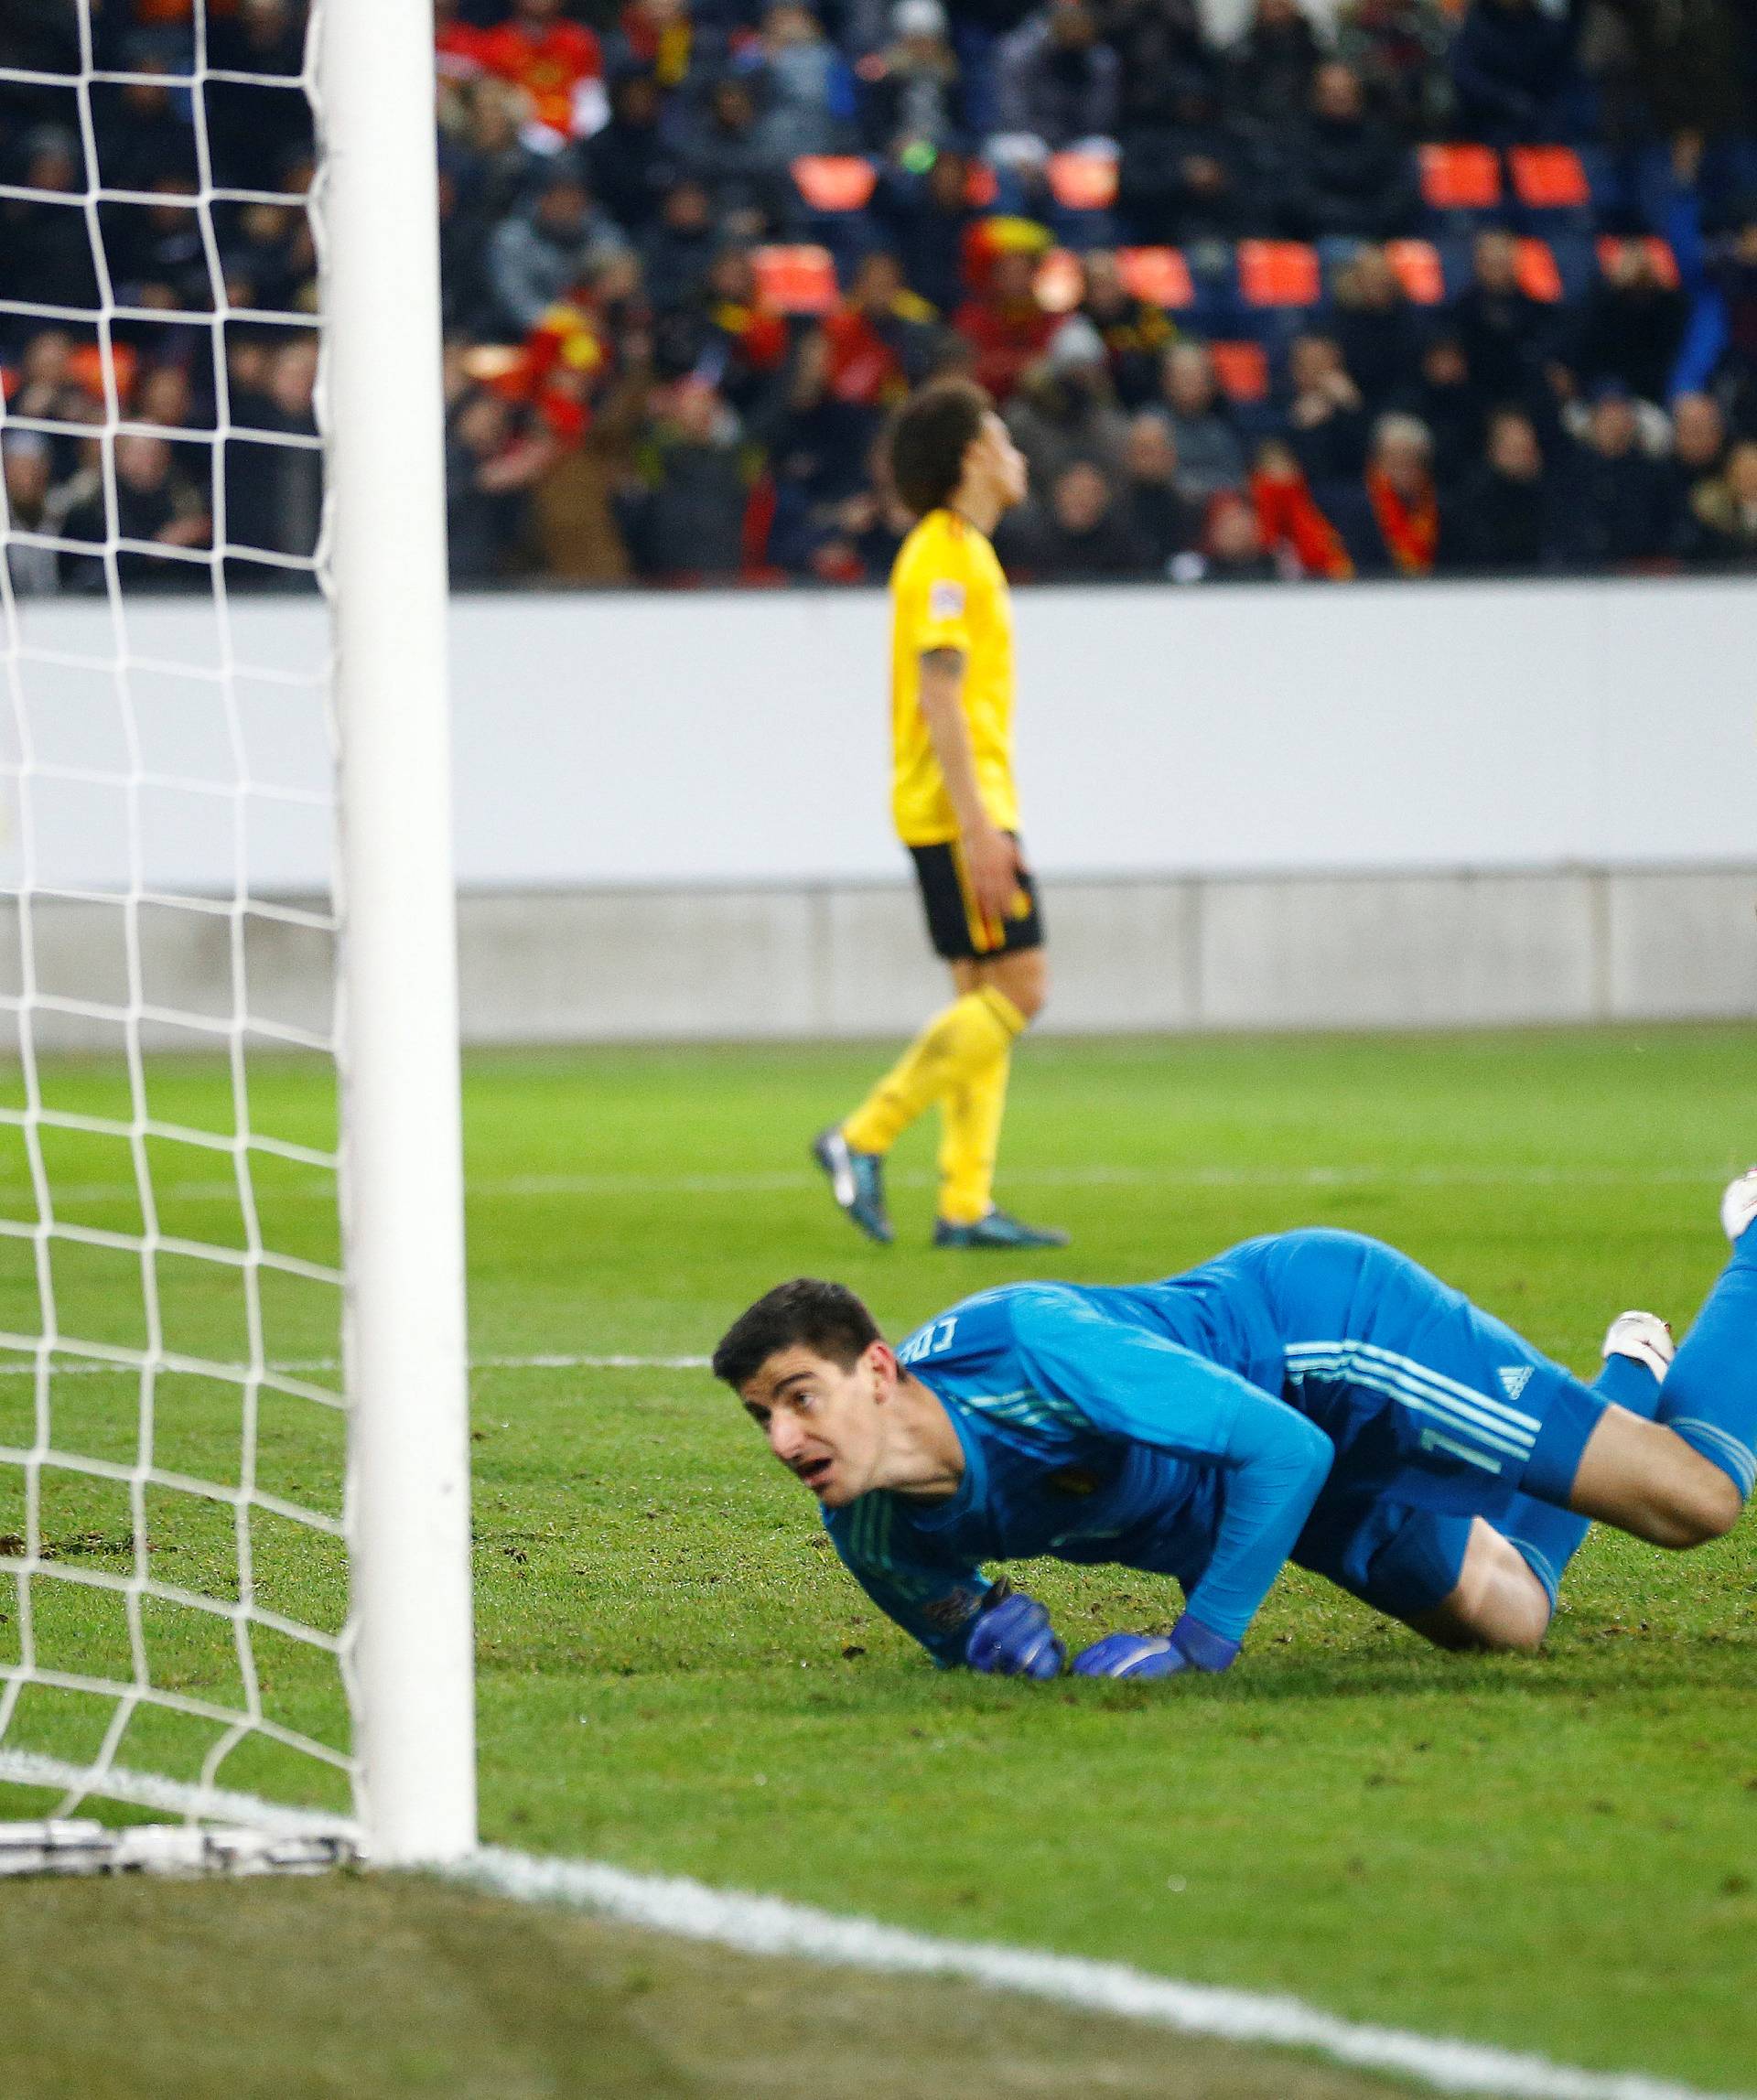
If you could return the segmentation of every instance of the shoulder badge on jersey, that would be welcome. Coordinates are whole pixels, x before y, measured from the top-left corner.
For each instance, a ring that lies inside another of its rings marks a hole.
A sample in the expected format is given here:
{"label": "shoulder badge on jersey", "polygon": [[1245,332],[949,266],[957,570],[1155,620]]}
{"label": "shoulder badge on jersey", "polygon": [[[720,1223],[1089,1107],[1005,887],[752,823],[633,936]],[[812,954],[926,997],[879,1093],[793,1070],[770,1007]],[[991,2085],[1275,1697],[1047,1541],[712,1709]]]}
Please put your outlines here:
{"label": "shoulder badge on jersey", "polygon": [[929,614],[931,619],[937,621],[956,619],[964,614],[966,599],[965,587],[957,581],[943,580],[931,583],[929,594]]}

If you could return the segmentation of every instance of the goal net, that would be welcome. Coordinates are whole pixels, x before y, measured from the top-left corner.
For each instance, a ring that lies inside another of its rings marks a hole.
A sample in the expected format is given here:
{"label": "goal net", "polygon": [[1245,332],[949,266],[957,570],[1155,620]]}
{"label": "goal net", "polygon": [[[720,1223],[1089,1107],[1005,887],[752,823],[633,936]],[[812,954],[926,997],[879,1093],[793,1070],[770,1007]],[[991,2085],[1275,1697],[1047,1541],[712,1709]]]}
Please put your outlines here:
{"label": "goal net", "polygon": [[[437,458],[439,421],[432,247],[430,16],[422,0],[339,6],[321,23],[289,0],[140,8],[70,0],[0,34],[0,1816],[153,1815],[361,1831],[386,1856],[437,1856],[471,1839],[451,910],[444,848],[443,645],[406,626],[443,627]],[[383,70],[415,53],[401,119]],[[393,486],[350,502],[349,473]]]}

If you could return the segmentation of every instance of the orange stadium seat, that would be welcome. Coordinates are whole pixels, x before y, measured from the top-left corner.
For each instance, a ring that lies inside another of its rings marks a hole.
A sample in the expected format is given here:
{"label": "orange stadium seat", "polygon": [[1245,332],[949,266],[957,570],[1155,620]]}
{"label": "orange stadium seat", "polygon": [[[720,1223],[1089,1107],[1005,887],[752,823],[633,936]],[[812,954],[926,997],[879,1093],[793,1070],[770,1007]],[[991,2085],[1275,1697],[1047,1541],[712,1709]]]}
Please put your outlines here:
{"label": "orange stadium seat", "polygon": [[1430,242],[1407,239],[1389,242],[1385,246],[1385,256],[1406,296],[1413,304],[1429,306],[1442,303],[1446,293],[1439,253]]}
{"label": "orange stadium seat", "polygon": [[1517,275],[1520,287],[1529,298],[1547,303],[1559,303],[1564,296],[1564,286],[1554,253],[1546,242],[1527,237],[1517,243]]}
{"label": "orange stadium seat", "polygon": [[1430,209],[1437,210],[1481,210],[1493,209],[1502,199],[1502,180],[1499,158],[1493,147],[1478,145],[1429,145],[1418,149],[1422,196]]}
{"label": "orange stadium seat", "polygon": [[969,165],[965,186],[965,201],[973,210],[985,210],[994,205],[998,198],[999,184],[997,170],[986,161],[973,160]]}
{"label": "orange stadium seat", "polygon": [[1051,155],[1046,170],[1051,193],[1056,203],[1066,210],[1093,211],[1106,210],[1115,203],[1118,188],[1118,163],[1116,156],[1068,150]]}
{"label": "orange stadium seat", "polygon": [[752,257],[759,304],[770,312],[787,315],[819,315],[833,309],[840,293],[834,261],[826,249],[814,244],[765,246],[756,250]]}
{"label": "orange stadium seat", "polygon": [[1164,308],[1182,309],[1194,305],[1194,287],[1187,261],[1180,250],[1170,247],[1141,247],[1118,250],[1116,259],[1123,284],[1131,296]]}
{"label": "orange stadium seat", "polygon": [[1564,145],[1511,147],[1508,156],[1514,190],[1520,201],[1529,208],[1544,210],[1584,209],[1591,204],[1591,191],[1586,169],[1578,153]]}
{"label": "orange stadium seat", "polygon": [[1245,241],[1238,245],[1237,260],[1240,288],[1246,304],[1256,307],[1311,307],[1321,299],[1321,275],[1316,249],[1303,243],[1282,241]]}
{"label": "orange stadium seat", "polygon": [[1659,282],[1668,289],[1675,289],[1680,285],[1680,275],[1675,252],[1662,236],[1647,235],[1633,241],[1618,236],[1603,236],[1597,243],[1598,263],[1601,271],[1608,271],[1623,251],[1633,246],[1640,246],[1648,255]]}
{"label": "orange stadium seat", "polygon": [[1069,250],[1057,248],[1045,254],[1034,276],[1034,290],[1040,305],[1050,313],[1067,313],[1079,306],[1084,296],[1084,275],[1079,257]]}
{"label": "orange stadium seat", "polygon": [[1242,404],[1256,404],[1267,398],[1270,388],[1267,357],[1262,345],[1249,340],[1212,342],[1208,347],[1220,386],[1230,400]]}
{"label": "orange stadium seat", "polygon": [[863,210],[871,199],[878,179],[876,167],[864,157],[849,155],[798,156],[792,164],[792,176],[802,198],[813,210],[824,213],[855,212]]}

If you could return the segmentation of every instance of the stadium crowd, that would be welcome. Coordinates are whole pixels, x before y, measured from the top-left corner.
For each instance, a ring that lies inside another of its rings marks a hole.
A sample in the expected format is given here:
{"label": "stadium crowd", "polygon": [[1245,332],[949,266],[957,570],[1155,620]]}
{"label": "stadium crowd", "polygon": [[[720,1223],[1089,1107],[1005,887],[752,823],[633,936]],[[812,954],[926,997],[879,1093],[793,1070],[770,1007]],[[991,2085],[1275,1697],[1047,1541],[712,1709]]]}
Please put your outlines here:
{"label": "stadium crowd", "polygon": [[[885,486],[877,441],[891,404],[926,376],[969,371],[992,390],[1032,468],[1033,500],[1004,524],[997,544],[1019,579],[1228,579],[1757,569],[1757,9],[1722,0],[1256,0],[1232,23],[1225,0],[436,0],[449,517],[455,580],[857,583],[882,580],[908,521]],[[301,0],[208,0],[211,70],[193,121],[190,0],[101,0],[96,62],[126,76],[78,94],[40,76],[79,69],[67,0],[7,0],[0,62],[38,75],[0,84],[0,329],[5,490],[16,591],[101,588],[110,514],[129,581],[198,586],[218,533],[236,584],[300,584],[319,525],[314,246]],[[108,481],[90,431],[109,383],[125,423]],[[86,312],[119,310],[107,363]]]}

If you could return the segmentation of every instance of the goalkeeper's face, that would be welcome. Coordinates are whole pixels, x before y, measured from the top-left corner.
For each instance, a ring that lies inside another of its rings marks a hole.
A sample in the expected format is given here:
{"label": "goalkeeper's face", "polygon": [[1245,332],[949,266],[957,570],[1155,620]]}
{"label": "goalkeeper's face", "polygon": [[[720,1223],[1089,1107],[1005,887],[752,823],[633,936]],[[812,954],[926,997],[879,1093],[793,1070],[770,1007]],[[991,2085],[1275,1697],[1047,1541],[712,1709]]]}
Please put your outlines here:
{"label": "goalkeeper's face", "polygon": [[739,1392],[747,1412],[764,1433],[775,1457],[827,1508],[843,1507],[878,1484],[886,1448],[887,1408],[895,1395],[899,1374],[895,1359],[886,1343],[872,1343],[852,1365],[846,1368],[803,1344],[792,1344],[771,1356]]}

